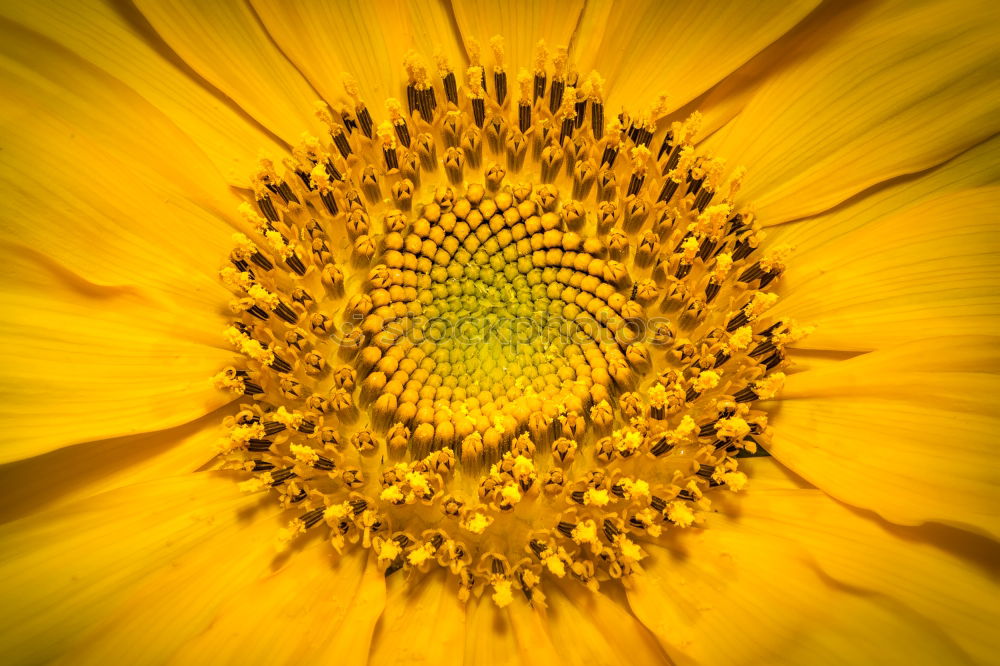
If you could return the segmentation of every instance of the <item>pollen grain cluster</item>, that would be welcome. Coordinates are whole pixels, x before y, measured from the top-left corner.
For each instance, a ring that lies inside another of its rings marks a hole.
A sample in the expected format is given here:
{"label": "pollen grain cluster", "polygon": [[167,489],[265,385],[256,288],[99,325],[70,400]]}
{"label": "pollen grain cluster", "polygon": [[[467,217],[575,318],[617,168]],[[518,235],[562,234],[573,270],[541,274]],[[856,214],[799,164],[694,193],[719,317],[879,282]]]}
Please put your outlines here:
{"label": "pollen grain cluster", "polygon": [[284,546],[309,530],[327,529],[334,548],[371,548],[388,575],[445,568],[458,577],[461,597],[486,592],[502,607],[519,594],[541,604],[545,577],[573,579],[593,588],[640,568],[645,544],[665,538],[667,531],[697,525],[715,492],[740,490],[746,481],[736,458],[768,438],[766,416],[752,405],[780,390],[785,346],[804,333],[792,323],[767,317],[776,296],[765,289],[782,273],[784,251],[758,252],[761,234],[752,214],[731,204],[743,170],[723,184],[724,163],[692,149],[699,116],[668,124],[662,103],[635,116],[623,112],[606,120],[601,76],[574,73],[563,49],[549,61],[542,43],[532,71],[522,70],[510,95],[501,42],[495,38],[491,83],[476,56],[461,80],[443,60],[433,77],[417,54],[406,58],[405,102],[387,99],[382,123],[348,81],[349,105],[336,109],[317,105],[329,135],[304,139],[280,166],[263,159],[223,279],[232,292],[233,323],[225,334],[242,359],[216,376],[220,387],[244,396],[238,413],[225,419],[222,464],[251,473],[242,485],[249,492],[270,490],[296,516],[279,535]]}

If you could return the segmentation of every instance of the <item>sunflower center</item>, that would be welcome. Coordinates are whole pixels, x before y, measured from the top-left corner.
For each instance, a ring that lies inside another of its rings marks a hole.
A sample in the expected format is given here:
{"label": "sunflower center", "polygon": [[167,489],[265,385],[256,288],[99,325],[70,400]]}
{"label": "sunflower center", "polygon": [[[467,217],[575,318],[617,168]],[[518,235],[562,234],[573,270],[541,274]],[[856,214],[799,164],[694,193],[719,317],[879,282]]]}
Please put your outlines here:
{"label": "sunflower center", "polygon": [[624,113],[606,122],[600,75],[579,78],[560,49],[549,72],[542,47],[533,70],[518,73],[519,95],[509,95],[501,42],[495,41],[491,96],[476,50],[463,84],[445,61],[436,87],[418,55],[407,57],[406,106],[391,98],[379,125],[351,81],[345,86],[351,102],[335,111],[321,103],[317,115],[330,127],[327,138],[305,136],[279,171],[266,159],[253,180],[254,199],[240,208],[246,223],[221,277],[232,290],[235,320],[225,335],[246,360],[218,375],[218,384],[247,400],[226,420],[221,465],[253,473],[242,485],[248,491],[272,490],[294,516],[280,535],[282,545],[322,523],[336,549],[358,546],[373,549],[388,575],[445,568],[459,578],[462,596],[488,589],[501,607],[518,591],[539,604],[543,577],[572,578],[590,587],[630,574],[644,556],[643,544],[695,524],[721,486],[738,491],[746,480],[736,458],[767,440],[766,414],[752,405],[780,389],[785,347],[803,333],[790,322],[767,318],[776,297],[765,289],[783,270],[784,251],[757,256],[761,235],[751,213],[734,209],[732,198],[743,174],[737,170],[723,187],[723,161],[697,155],[691,144],[699,116],[666,125],[662,101],[634,118]]}
{"label": "sunflower center", "polygon": [[370,291],[357,302],[355,315],[370,342],[357,356],[356,367],[363,376],[363,397],[372,402],[373,419],[381,426],[412,424],[409,446],[421,456],[436,448],[454,447],[464,460],[495,459],[514,436],[530,427],[533,414],[553,419],[558,413],[582,414],[586,405],[607,400],[613,383],[628,384],[632,373],[617,340],[631,337],[624,315],[638,316],[642,309],[617,291],[629,277],[619,263],[603,261],[590,252],[603,253],[599,243],[586,243],[577,232],[562,231],[566,212],[558,205],[554,186],[539,187],[536,201],[529,186],[487,197],[482,186],[472,185],[463,197],[453,197],[450,189],[441,192],[425,208],[408,233],[391,232],[384,239],[385,254],[369,275]]}

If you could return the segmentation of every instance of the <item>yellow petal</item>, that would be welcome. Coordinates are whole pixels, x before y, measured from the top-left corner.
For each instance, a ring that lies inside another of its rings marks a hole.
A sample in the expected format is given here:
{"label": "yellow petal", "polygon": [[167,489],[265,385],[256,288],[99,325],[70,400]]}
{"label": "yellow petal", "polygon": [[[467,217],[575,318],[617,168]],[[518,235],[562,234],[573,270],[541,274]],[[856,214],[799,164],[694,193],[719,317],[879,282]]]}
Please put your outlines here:
{"label": "yellow petal", "polygon": [[761,471],[769,477],[769,489],[748,493],[747,501],[739,503],[740,524],[746,528],[797,541],[826,576],[840,584],[870,591],[897,602],[942,630],[976,663],[988,663],[996,656],[1000,643],[992,629],[1000,620],[1000,609],[996,604],[995,566],[997,543],[937,526],[906,528],[891,525],[873,516],[852,511],[820,492],[793,489],[786,483],[782,489],[775,475],[781,467],[766,459],[758,459],[751,464],[754,488]]}
{"label": "yellow petal", "polygon": [[[521,658],[519,645],[511,625],[488,596],[477,599],[470,599],[467,605],[467,614],[464,655],[466,664],[473,664],[487,666],[507,666],[528,665],[530,661]],[[516,599],[514,603],[520,603],[521,599]]]}
{"label": "yellow petal", "polygon": [[822,248],[838,238],[883,218],[929,200],[966,190],[971,190],[1000,183],[1000,135],[997,135],[956,156],[947,162],[915,176],[895,180],[816,217],[777,225],[771,225],[767,219],[759,221],[768,228],[767,237],[769,244],[792,244],[795,249],[794,257]]}
{"label": "yellow petal", "polygon": [[494,2],[477,2],[473,0],[450,0],[462,40],[473,38],[481,43],[481,63],[491,72],[493,61],[488,45],[490,39],[497,35],[503,36],[506,58],[506,69],[509,77],[508,90],[516,90],[514,81],[519,69],[524,68],[531,72],[534,68],[535,47],[538,41],[544,39],[550,51],[560,47],[568,47],[584,5],[582,0],[553,3],[532,2],[526,3],[515,0],[501,0]]}
{"label": "yellow petal", "polygon": [[613,103],[640,112],[656,101],[658,94],[667,93],[670,110],[680,108],[738,68],[805,17],[819,2],[813,1],[748,3],[735,0],[719,4],[691,1],[664,3],[656,0],[643,1],[623,0],[619,2],[587,3],[574,44],[573,52],[579,70],[584,74],[596,68],[607,81],[605,88]]}
{"label": "yellow petal", "polygon": [[557,664],[564,661],[564,654],[553,642],[553,636],[550,632],[550,623],[547,610],[534,604],[522,603],[520,598],[506,608],[519,661],[527,666],[533,664]]}
{"label": "yellow petal", "polygon": [[165,305],[135,287],[99,287],[26,252],[18,254],[4,251],[0,290],[6,310],[0,325],[4,371],[0,415],[6,437],[0,449],[1,462],[22,459],[81,442],[150,431],[190,422],[234,398],[215,389],[210,378],[234,356],[231,351],[212,346],[224,326],[222,316],[207,307],[188,312]]}
{"label": "yellow petal", "polygon": [[788,356],[791,362],[789,373],[798,373],[832,365],[856,356],[862,352],[804,349],[788,349]]}
{"label": "yellow petal", "polygon": [[548,599],[549,634],[566,663],[582,665],[596,663],[618,666],[631,666],[635,664],[666,664],[666,656],[651,632],[618,601],[601,592],[593,592],[573,580],[556,585]]}
{"label": "yellow petal", "polygon": [[[643,561],[646,572],[629,579],[628,600],[637,616],[657,634],[676,664],[723,664],[966,663],[969,659],[950,632],[956,616],[935,609],[935,603],[963,601],[972,605],[971,613],[988,610],[986,595],[964,584],[985,577],[962,570],[964,563],[921,544],[920,557],[907,557],[907,542],[893,548],[896,537],[870,529],[865,520],[847,512],[819,491],[775,486],[778,479],[772,475],[768,489],[750,487],[728,511],[710,514],[707,529],[685,532],[671,548],[651,547],[651,557]],[[836,555],[873,575],[836,578],[852,568],[817,567],[813,557]],[[802,518],[805,529],[758,508],[769,503]],[[959,575],[963,583],[948,597],[948,586],[923,576]],[[843,538],[838,551],[827,550],[818,535],[834,532]],[[911,572],[906,565],[928,555],[928,566]],[[892,549],[900,559],[880,560],[880,550]],[[889,582],[878,581],[877,572],[895,572]],[[918,607],[908,605],[921,594],[928,595]]]}
{"label": "yellow petal", "polygon": [[[104,624],[147,579],[166,574],[176,562],[179,571],[191,577],[189,558],[203,562],[210,556],[223,573],[230,569],[238,580],[253,560],[253,543],[262,541],[262,530],[275,530],[273,511],[251,518],[260,498],[240,495],[231,475],[199,473],[123,489],[84,500],[72,507],[57,509],[0,527],[0,541],[3,551],[0,567],[5,583],[4,603],[0,605],[0,647],[9,660],[18,663],[44,663],[79,652],[81,638]],[[141,651],[145,642],[176,647],[169,635],[154,631],[169,619],[163,614],[136,627],[134,631],[105,631],[112,659],[104,663],[141,663],[128,657],[129,650]],[[185,604],[173,608],[187,613],[189,620],[224,599],[208,591],[181,585],[173,591]],[[232,554],[251,552],[244,561]],[[162,663],[162,658],[145,661]]]}
{"label": "yellow petal", "polygon": [[457,72],[464,66],[448,13],[439,3],[408,3],[401,0],[381,0],[377,2],[348,1],[331,3],[319,3],[302,0],[289,1],[253,0],[253,6],[268,32],[280,48],[328,102],[346,100],[342,84],[344,72],[358,80],[361,94],[376,121],[383,113],[383,102],[386,97],[404,98],[406,76],[402,63],[407,52],[413,50],[422,53],[436,82],[432,56],[438,49],[449,58]]}
{"label": "yellow petal", "polygon": [[6,488],[4,501],[0,506],[0,523],[15,520],[55,506],[67,506],[95,495],[127,486],[194,472],[207,463],[215,454],[220,432],[221,415],[216,411],[185,425],[149,433],[108,439],[60,448],[45,454],[0,466],[0,486]]}
{"label": "yellow petal", "polygon": [[[52,40],[52,44],[39,44],[30,51],[30,68],[44,67],[50,59],[57,58],[57,44],[97,67],[107,79],[113,78],[133,90],[132,97],[137,96],[169,118],[199,149],[232,185],[246,185],[247,175],[255,169],[258,152],[264,149],[271,154],[281,150],[281,145],[221,93],[207,85],[160,40],[137,11],[129,5],[110,3],[99,0],[82,0],[72,3],[2,3],[0,15],[13,22],[0,24],[0,41],[13,40],[27,28]],[[90,86],[104,85],[102,77],[84,87],[69,72],[65,80],[68,90],[85,90],[109,120],[122,123],[137,111],[128,95],[101,103],[102,93]],[[139,122],[130,128],[137,136],[146,137],[149,129]],[[187,167],[194,170],[200,164],[191,162]]]}
{"label": "yellow petal", "polygon": [[699,137],[708,137],[740,114],[762,85],[779,76],[798,61],[814,56],[840,38],[841,34],[878,9],[879,4],[873,3],[823,3],[785,34],[711,89],[705,96],[696,102],[698,111],[703,115]]}
{"label": "yellow petal", "polygon": [[457,579],[444,570],[417,577],[406,583],[391,580],[384,612],[372,645],[369,663],[374,664],[418,666],[426,665],[459,666],[464,663],[464,648],[466,632],[466,607],[458,598]]}
{"label": "yellow petal", "polygon": [[159,36],[163,38],[186,63],[236,102],[262,124],[291,144],[298,142],[302,132],[309,131],[316,135],[323,129],[312,111],[319,96],[273,43],[247,3],[208,3],[156,2],[143,0],[136,5]]}
{"label": "yellow petal", "polygon": [[[770,245],[790,245],[794,247],[789,269],[793,276],[801,275],[806,263],[836,247],[853,233],[888,216],[902,214],[909,208],[940,197],[1000,182],[1000,136],[996,136],[917,177],[900,179],[878,189],[867,196],[857,197],[817,217],[770,227],[766,233]],[[822,349],[825,343],[844,345],[843,330],[833,329],[833,335],[823,335],[830,330],[824,326],[812,336],[799,342],[790,355],[794,361],[796,371],[814,368],[827,361],[837,362],[855,353]],[[876,329],[869,327],[847,341],[847,346],[862,347],[871,345],[875,336],[885,335],[886,329],[880,326]],[[809,296],[800,292],[792,301],[793,311],[796,303]],[[784,280],[778,283],[779,289],[787,290]],[[779,312],[787,305],[779,301]],[[825,317],[814,309],[813,314],[821,318]],[[914,333],[903,329],[902,334]],[[806,350],[801,347],[820,347]]]}
{"label": "yellow petal", "polygon": [[6,133],[0,159],[0,177],[8,183],[0,239],[38,250],[86,279],[103,284],[130,284],[153,288],[152,297],[190,306],[198,301],[217,303],[224,293],[214,276],[230,247],[232,230],[226,221],[237,201],[203,154],[156,109],[122,85],[76,57],[21,29],[0,42],[0,50],[11,56],[0,63],[0,82],[6,93],[0,108],[0,124],[18,129]]}
{"label": "yellow petal", "polygon": [[995,287],[1000,281],[1000,235],[994,222],[1000,212],[1000,186],[943,194],[866,225],[861,228],[795,254],[779,286],[780,300],[773,311],[776,316],[789,316],[816,326],[816,331],[796,344],[808,348],[863,351],[883,348],[916,338],[947,335],[990,334],[1000,330],[1000,294]]}
{"label": "yellow petal", "polygon": [[[339,557],[327,543],[321,541],[304,550],[290,553],[280,569],[239,589],[221,604],[203,631],[182,646],[170,663],[181,665],[196,663],[209,654],[213,664],[283,663],[329,663],[362,664],[367,659],[373,633],[385,600],[385,586],[382,568],[362,551]],[[225,567],[225,548],[214,553],[221,560],[214,566]],[[152,622],[157,615],[149,612],[148,618]],[[183,605],[183,596],[174,602]]]}
{"label": "yellow petal", "polygon": [[708,149],[726,158],[731,166],[745,165],[750,169],[740,198],[756,202],[760,216],[772,224],[819,213],[880,182],[932,167],[995,134],[1000,127],[1000,90],[995,84],[992,67],[998,57],[996,4],[974,3],[958,12],[952,2],[919,3],[895,2],[873,11],[846,33],[761,86],[738,118],[708,141]]}
{"label": "yellow petal", "polygon": [[594,593],[575,583],[564,585],[553,583],[545,585],[546,607],[529,604],[521,594],[517,593],[512,603],[503,610],[497,608],[487,596],[468,602],[465,654],[465,664],[500,666],[528,666],[536,664],[565,664],[569,666],[657,664],[665,663],[665,656],[653,637],[621,604],[602,593]]}
{"label": "yellow petal", "polygon": [[994,405],[1000,385],[997,337],[941,337],[918,341],[890,350],[867,354],[829,367],[789,377],[773,415],[774,439],[768,449],[779,461],[837,499],[871,510],[894,522],[909,525],[937,521],[1000,537],[1000,516],[995,497],[1000,478],[995,461],[995,435],[1000,426]]}

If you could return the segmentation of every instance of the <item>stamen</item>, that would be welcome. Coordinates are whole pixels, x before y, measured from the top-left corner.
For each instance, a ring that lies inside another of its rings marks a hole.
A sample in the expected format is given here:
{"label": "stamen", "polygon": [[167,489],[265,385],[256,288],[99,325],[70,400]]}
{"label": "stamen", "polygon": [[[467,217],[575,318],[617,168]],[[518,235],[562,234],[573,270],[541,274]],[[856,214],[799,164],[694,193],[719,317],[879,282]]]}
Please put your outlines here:
{"label": "stamen", "polygon": [[568,58],[568,50],[563,47],[558,49],[555,57],[553,60],[553,64],[555,71],[550,89],[550,93],[549,108],[551,113],[556,114],[557,110],[562,106],[566,84],[565,75],[565,70]]}
{"label": "stamen", "polygon": [[498,104],[502,106],[506,98],[507,92],[507,76],[503,66],[504,56],[503,39],[500,35],[492,37],[490,41],[490,46],[494,56],[494,87],[496,100]]}
{"label": "stamen", "polygon": [[548,50],[544,40],[540,40],[536,46],[534,75],[533,80],[533,103],[545,95],[547,79],[546,70],[548,55]]}

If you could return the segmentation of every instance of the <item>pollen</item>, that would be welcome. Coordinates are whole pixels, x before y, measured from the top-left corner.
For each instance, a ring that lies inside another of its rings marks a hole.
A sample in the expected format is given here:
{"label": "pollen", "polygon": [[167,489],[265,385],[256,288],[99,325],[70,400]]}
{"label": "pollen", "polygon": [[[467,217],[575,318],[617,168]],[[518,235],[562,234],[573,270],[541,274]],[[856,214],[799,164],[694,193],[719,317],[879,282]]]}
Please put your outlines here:
{"label": "pollen", "polygon": [[494,584],[494,591],[491,597],[498,607],[503,608],[509,605],[513,600],[512,585],[510,581],[506,580],[502,580]]}
{"label": "pollen", "polygon": [[477,513],[472,514],[464,523],[462,526],[468,531],[474,534],[482,534],[492,522],[492,518],[482,513]]}
{"label": "pollen", "polygon": [[590,488],[584,494],[584,504],[600,507],[606,506],[610,501],[608,490]]}
{"label": "pollen", "polygon": [[[562,578],[595,590],[639,571],[646,544],[669,540],[674,529],[705,529],[699,517],[721,493],[739,492],[752,480],[738,467],[742,456],[769,442],[767,415],[758,404],[780,394],[787,349],[812,329],[774,316],[774,285],[795,253],[787,246],[762,252],[763,233],[754,214],[732,201],[747,172],[693,146],[702,116],[675,117],[665,94],[653,106],[610,113],[603,100],[610,87],[597,71],[580,76],[566,49],[538,45],[532,62],[515,63],[497,36],[486,51],[470,42],[468,69],[456,68],[441,55],[406,54],[398,97],[367,101],[353,78],[345,77],[346,104],[317,103],[314,113],[328,130],[320,136],[305,134],[289,154],[264,157],[250,181],[230,256],[220,258],[220,282],[231,294],[232,321],[222,334],[235,356],[211,381],[237,400],[216,445],[220,467],[240,471],[242,491],[269,494],[296,517],[277,535],[280,549],[321,530],[335,550],[370,549],[387,576],[415,577],[440,568],[457,577],[460,599],[489,596],[498,607],[519,603],[543,604],[546,581]],[[510,72],[516,72],[516,89],[507,92]]]}
{"label": "pollen", "polygon": [[690,506],[682,502],[675,501],[670,503],[666,511],[667,518],[675,525],[682,528],[689,527],[694,523],[695,515]]}

